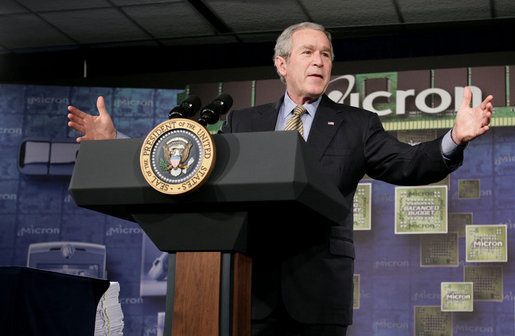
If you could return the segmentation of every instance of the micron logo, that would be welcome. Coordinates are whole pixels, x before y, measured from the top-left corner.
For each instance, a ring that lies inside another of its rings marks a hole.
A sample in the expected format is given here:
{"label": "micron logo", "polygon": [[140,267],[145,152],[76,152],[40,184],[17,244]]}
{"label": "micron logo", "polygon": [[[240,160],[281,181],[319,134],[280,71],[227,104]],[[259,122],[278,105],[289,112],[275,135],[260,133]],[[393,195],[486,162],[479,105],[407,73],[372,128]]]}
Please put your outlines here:
{"label": "micron logo", "polygon": [[503,241],[483,240],[476,240],[472,243],[472,247],[475,248],[496,248],[503,247]]}
{"label": "micron logo", "polygon": [[119,225],[116,227],[112,227],[107,230],[106,235],[107,236],[109,236],[121,234],[140,234],[143,232],[141,228],[125,227],[121,226],[123,225]]}
{"label": "micron logo", "polygon": [[34,227],[32,224],[30,227],[26,227],[18,229],[17,236],[21,237],[25,235],[36,235],[53,234],[57,235],[61,233],[59,228],[46,228]]}
{"label": "micron logo", "polygon": [[449,300],[458,301],[469,300],[471,299],[471,295],[469,294],[462,294],[454,293],[450,293],[446,295],[446,299]]}
{"label": "micron logo", "polygon": [[41,96],[37,97],[33,96],[34,97],[29,97],[27,98],[27,102],[29,105],[34,104],[53,104],[51,103],[64,104],[69,105],[69,99],[66,97],[47,97]]}
{"label": "micron logo", "polygon": [[0,128],[0,134],[10,134],[21,135],[22,133],[22,129],[20,128]]}
{"label": "micron logo", "polygon": [[143,100],[124,98],[119,98],[114,100],[114,105],[115,107],[126,106],[150,106],[150,107],[154,106],[154,104],[152,100]]}
{"label": "micron logo", "polygon": [[[356,85],[356,77],[353,75],[343,75],[334,79],[329,83],[335,83],[339,81],[348,81],[348,86],[345,92],[338,90],[333,90],[328,93],[329,98],[338,103],[342,103],[348,96],[350,99],[350,105],[356,107],[361,107],[365,109],[376,113],[380,116],[390,115],[395,112],[395,115],[406,115],[406,101],[408,97],[415,97],[415,105],[419,111],[430,114],[437,114],[446,111],[451,105],[453,96],[448,92],[440,88],[429,88],[421,91],[416,94],[414,89],[402,90],[396,90],[393,94],[392,92],[379,90],[366,95],[360,100],[360,93],[356,92],[351,93]],[[389,108],[378,110],[374,105],[374,101],[379,98],[394,99],[395,103],[395,111]],[[462,102],[464,87],[458,86],[454,88],[454,98],[455,103],[454,110],[458,110]],[[476,106],[480,104],[482,99],[482,93],[479,87],[474,86],[470,86],[472,93],[472,105]],[[427,104],[427,98],[433,96],[439,96],[440,100],[439,105],[434,107]]]}

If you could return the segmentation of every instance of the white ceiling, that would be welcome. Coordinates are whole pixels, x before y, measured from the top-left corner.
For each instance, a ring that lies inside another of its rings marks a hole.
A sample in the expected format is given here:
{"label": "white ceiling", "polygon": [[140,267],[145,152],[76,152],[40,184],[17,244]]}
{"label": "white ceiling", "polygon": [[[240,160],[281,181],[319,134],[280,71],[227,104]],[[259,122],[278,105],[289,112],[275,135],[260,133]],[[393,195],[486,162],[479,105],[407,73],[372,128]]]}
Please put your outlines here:
{"label": "white ceiling", "polygon": [[462,22],[489,22],[515,18],[515,0],[274,0],[0,0],[0,53],[35,51],[39,50],[76,48],[80,46],[160,46],[249,42],[262,42],[274,40],[279,32],[290,24],[306,21],[314,21],[322,24],[333,31],[358,31],[362,29],[377,29],[431,23]]}

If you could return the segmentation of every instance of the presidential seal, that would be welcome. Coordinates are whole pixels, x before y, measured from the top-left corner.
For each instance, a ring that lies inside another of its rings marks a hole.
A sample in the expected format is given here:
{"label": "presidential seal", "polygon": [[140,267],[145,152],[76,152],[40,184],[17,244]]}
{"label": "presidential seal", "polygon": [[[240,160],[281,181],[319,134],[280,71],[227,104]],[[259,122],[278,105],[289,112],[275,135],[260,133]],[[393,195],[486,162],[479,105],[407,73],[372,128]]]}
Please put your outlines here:
{"label": "presidential seal", "polygon": [[208,130],[198,123],[188,119],[174,118],[159,124],[148,134],[143,143],[140,154],[140,164],[142,173],[147,182],[157,191],[167,194],[180,194],[195,190],[201,186],[208,178],[214,166],[215,158],[215,147],[211,136]]}

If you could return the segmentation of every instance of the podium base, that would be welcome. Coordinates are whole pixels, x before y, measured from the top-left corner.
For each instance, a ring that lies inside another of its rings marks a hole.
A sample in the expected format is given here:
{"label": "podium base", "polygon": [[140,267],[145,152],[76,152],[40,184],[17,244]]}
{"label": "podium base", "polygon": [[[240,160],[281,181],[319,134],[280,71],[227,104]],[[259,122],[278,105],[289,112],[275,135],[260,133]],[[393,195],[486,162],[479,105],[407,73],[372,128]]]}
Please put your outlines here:
{"label": "podium base", "polygon": [[250,319],[251,307],[250,303],[251,289],[251,258],[240,253],[204,252],[178,252],[169,255],[169,267],[164,334],[174,336],[206,335],[223,336],[250,336]]}

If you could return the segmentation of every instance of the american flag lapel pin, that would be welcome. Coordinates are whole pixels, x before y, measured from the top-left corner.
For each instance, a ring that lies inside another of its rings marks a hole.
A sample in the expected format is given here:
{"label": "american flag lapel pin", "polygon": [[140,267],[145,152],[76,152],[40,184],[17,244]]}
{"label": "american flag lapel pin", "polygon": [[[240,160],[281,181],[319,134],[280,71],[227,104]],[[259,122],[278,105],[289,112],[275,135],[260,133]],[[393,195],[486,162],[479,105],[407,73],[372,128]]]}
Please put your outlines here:
{"label": "american flag lapel pin", "polygon": [[329,121],[328,124],[330,126],[334,126],[334,121]]}

